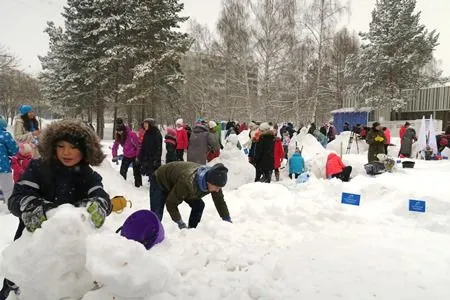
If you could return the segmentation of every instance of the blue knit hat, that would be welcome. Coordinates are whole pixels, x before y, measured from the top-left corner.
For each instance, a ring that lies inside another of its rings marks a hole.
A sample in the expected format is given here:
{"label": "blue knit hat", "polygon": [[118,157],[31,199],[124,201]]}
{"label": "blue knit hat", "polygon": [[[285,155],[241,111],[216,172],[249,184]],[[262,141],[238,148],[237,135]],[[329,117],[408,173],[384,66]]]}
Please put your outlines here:
{"label": "blue knit hat", "polygon": [[21,116],[23,116],[32,111],[32,106],[28,105],[21,105],[19,109],[19,112]]}
{"label": "blue knit hat", "polygon": [[7,126],[7,122],[5,118],[4,117],[0,115],[0,130],[6,130]]}

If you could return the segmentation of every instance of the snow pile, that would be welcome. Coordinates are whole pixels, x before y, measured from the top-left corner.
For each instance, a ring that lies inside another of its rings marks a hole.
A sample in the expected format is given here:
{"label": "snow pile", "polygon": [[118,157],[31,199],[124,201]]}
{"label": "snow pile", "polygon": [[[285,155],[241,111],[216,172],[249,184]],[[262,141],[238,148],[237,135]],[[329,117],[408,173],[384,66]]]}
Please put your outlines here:
{"label": "snow pile", "polygon": [[2,271],[6,277],[22,287],[21,291],[24,299],[34,299],[39,300],[68,298],[78,298],[82,296],[93,287],[93,280],[85,266],[86,258],[86,237],[95,231],[89,220],[85,209],[76,209],[69,205],[64,205],[56,209],[48,212],[49,220],[43,223],[42,229],[38,229],[32,234],[25,230],[22,238],[16,241],[3,252],[3,260]]}
{"label": "snow pile", "polygon": [[[248,162],[248,158],[242,151],[237,148],[234,143],[229,142],[225,144],[224,148],[221,152],[219,157],[215,159],[208,163],[210,166],[220,162],[222,163],[229,169],[228,174],[228,180],[225,189],[229,190],[231,189],[235,189],[244,184],[254,181],[255,171],[254,167]],[[231,135],[228,137],[236,137],[236,135]]]}
{"label": "snow pile", "polygon": [[326,153],[327,151],[317,140],[313,135],[300,133],[292,138],[288,148],[289,157],[294,153],[296,148],[300,149],[302,152],[302,156],[307,160],[312,158],[319,154]]}
{"label": "snow pile", "polygon": [[42,228],[32,233],[25,231],[22,237],[6,248],[3,254],[3,261],[2,270],[5,276],[20,286],[23,299],[47,300],[52,299],[79,299],[88,292],[100,286],[101,292],[96,293],[111,295],[127,298],[132,297],[143,297],[158,293],[163,289],[167,282],[170,273],[167,267],[151,256],[141,244],[126,239],[115,233],[106,233],[105,229],[99,231],[91,224],[85,208],[76,208],[66,204],[48,212],[48,221],[44,222]]}

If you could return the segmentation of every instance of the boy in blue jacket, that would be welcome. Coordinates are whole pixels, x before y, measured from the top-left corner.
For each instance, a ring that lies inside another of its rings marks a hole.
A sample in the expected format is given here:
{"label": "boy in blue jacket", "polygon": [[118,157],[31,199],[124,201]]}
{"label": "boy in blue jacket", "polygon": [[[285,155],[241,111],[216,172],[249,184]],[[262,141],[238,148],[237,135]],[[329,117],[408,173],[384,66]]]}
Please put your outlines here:
{"label": "boy in blue jacket", "polygon": [[299,149],[296,149],[295,153],[293,155],[289,160],[289,178],[293,179],[292,178],[292,175],[294,175],[296,180],[305,170],[304,162],[304,158],[302,157]]}

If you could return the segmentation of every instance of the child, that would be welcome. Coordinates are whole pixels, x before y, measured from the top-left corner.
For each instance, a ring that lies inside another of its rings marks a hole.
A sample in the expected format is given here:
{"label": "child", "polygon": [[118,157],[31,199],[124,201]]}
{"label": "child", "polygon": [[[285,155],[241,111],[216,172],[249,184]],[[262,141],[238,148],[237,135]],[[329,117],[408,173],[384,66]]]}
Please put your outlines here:
{"label": "child", "polygon": [[283,134],[283,138],[282,143],[283,147],[284,155],[287,160],[288,157],[288,149],[290,142],[290,136],[288,131],[285,131]]}
{"label": "child", "polygon": [[[98,138],[90,128],[78,121],[63,120],[51,123],[42,134],[39,146],[41,158],[31,161],[29,167],[25,171],[19,182],[15,184],[13,192],[8,202],[8,207],[12,214],[19,218],[19,225],[14,240],[18,239],[25,228],[32,233],[41,226],[46,219],[46,212],[51,209],[67,203],[79,207],[86,207],[93,225],[98,228],[102,226],[106,218],[112,210],[110,198],[103,188],[101,176],[91,169],[90,165],[99,166],[105,157],[102,151]],[[0,299],[6,299],[11,291],[18,293],[18,287],[12,282],[5,279],[0,295]]]}
{"label": "child", "polygon": [[6,130],[7,126],[7,121],[0,115],[0,189],[2,190],[4,197],[6,203],[12,192],[13,188],[12,171],[9,157],[14,155],[18,152],[18,147],[15,141],[10,133]]}
{"label": "child", "polygon": [[295,179],[297,179],[305,170],[303,157],[302,157],[299,149],[296,149],[295,153],[293,155],[289,160],[289,179],[290,177],[292,180],[292,175],[295,175]]}
{"label": "child", "polygon": [[20,178],[29,164],[32,158],[33,152],[32,146],[28,143],[20,143],[19,146],[19,151],[16,155],[11,158],[11,163],[13,171],[13,177],[14,183],[18,182]]}
{"label": "child", "polygon": [[350,175],[352,170],[352,166],[345,166],[341,159],[338,155],[334,153],[330,153],[327,158],[326,169],[326,174],[327,178],[337,178],[344,182],[348,182],[350,179]]}
{"label": "child", "polygon": [[175,129],[170,127],[167,128],[167,133],[165,136],[164,142],[166,146],[166,164],[175,161],[177,161],[177,133]]}
{"label": "child", "polygon": [[[116,122],[115,135],[115,140],[112,149],[113,162],[117,162],[118,158],[117,151],[120,144],[123,149],[123,157],[120,169],[120,173],[126,181],[129,166],[133,163],[133,172],[135,183],[135,187],[139,187],[142,186],[142,177],[141,173],[140,168],[136,162],[136,158],[140,150],[141,144],[137,135],[137,134],[124,124],[122,118],[117,118],[115,122]],[[144,128],[149,125],[144,122]]]}
{"label": "child", "polygon": [[275,176],[277,183],[280,179],[280,170],[281,164],[285,155],[283,148],[282,142],[280,138],[276,136],[278,130],[274,129],[275,138],[274,151],[274,168]]}

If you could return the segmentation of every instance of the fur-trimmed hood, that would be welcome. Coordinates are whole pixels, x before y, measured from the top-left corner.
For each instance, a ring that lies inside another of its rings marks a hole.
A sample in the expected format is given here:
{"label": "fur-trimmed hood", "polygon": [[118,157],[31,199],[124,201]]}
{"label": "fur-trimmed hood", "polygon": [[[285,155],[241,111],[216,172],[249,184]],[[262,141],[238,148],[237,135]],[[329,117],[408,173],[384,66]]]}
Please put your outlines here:
{"label": "fur-trimmed hood", "polygon": [[56,156],[56,142],[58,141],[65,140],[72,143],[72,140],[82,141],[79,146],[84,156],[83,161],[90,165],[95,166],[99,166],[106,156],[101,149],[101,145],[98,137],[92,129],[80,121],[76,120],[60,120],[52,123],[45,128],[41,136],[39,145],[38,146],[42,160],[49,161]]}

